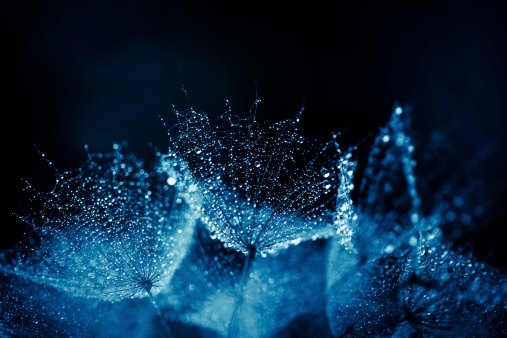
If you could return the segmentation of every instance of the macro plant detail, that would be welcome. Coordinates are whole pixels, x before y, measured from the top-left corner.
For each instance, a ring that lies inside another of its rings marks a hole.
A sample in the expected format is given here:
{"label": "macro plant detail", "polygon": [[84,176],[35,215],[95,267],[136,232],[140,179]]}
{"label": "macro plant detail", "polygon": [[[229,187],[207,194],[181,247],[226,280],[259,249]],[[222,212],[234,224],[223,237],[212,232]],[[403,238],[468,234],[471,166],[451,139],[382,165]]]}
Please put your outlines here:
{"label": "macro plant detail", "polygon": [[[505,313],[505,275],[499,271],[476,261],[472,255],[453,248],[445,239],[442,230],[448,221],[439,208],[444,205],[441,194],[435,199],[439,204],[432,206],[427,201],[425,209],[416,184],[415,169],[416,163],[413,157],[415,148],[407,134],[407,118],[401,107],[397,107],[386,126],[381,129],[370,150],[355,209],[354,232],[351,243],[351,250],[346,250],[336,241],[331,242],[331,249],[328,258],[327,313],[331,330],[334,336],[343,337],[386,336],[398,337],[415,336],[433,337],[479,335],[496,337],[506,334]],[[463,198],[459,196],[449,197],[450,201]],[[463,203],[454,203],[454,208],[459,209]],[[444,186],[449,187],[449,182],[444,180]],[[445,203],[447,209],[453,204]]]}
{"label": "macro plant detail", "polygon": [[87,164],[74,172],[67,172],[57,176],[55,188],[47,193],[33,191],[33,203],[42,205],[40,209],[32,209],[29,216],[19,216],[26,221],[34,235],[40,240],[40,247],[36,248],[36,259],[40,259],[42,264],[36,264],[34,268],[43,270],[31,272],[37,278],[46,280],[56,287],[61,287],[79,295],[91,295],[109,300],[132,296],[145,291],[149,293],[161,284],[167,284],[182,257],[189,242],[192,226],[188,220],[190,211],[181,203],[177,203],[177,192],[166,185],[151,187],[151,181],[157,182],[144,168],[142,162],[130,154],[124,155],[120,145],[114,144],[115,152],[109,155],[90,154]]}
{"label": "macro plant detail", "polygon": [[[227,246],[245,253],[246,257],[237,297],[237,304],[233,312],[228,336],[233,336],[235,319],[243,301],[243,292],[254,260],[257,254],[273,253],[280,249],[305,240],[326,237],[332,234],[332,220],[336,202],[332,190],[338,183],[337,173],[343,167],[330,165],[340,152],[333,143],[317,144],[302,136],[299,123],[302,111],[293,118],[270,125],[263,125],[257,119],[257,108],[260,100],[255,100],[249,116],[243,120],[231,113],[230,108],[213,123],[206,114],[197,112],[191,108],[183,112],[176,112],[179,121],[178,130],[173,140],[176,152],[187,164],[204,202],[203,206],[204,220],[213,235]],[[340,198],[345,199],[348,191],[342,188]]]}
{"label": "macro plant detail", "polygon": [[256,100],[249,117],[242,119],[236,116],[229,110],[213,122],[205,113],[199,113],[191,108],[182,112],[176,112],[179,121],[178,130],[173,140],[176,153],[187,163],[202,196],[205,221],[214,235],[228,246],[246,254],[271,252],[297,242],[326,235],[334,205],[332,189],[337,185],[335,169],[326,167],[332,162],[335,150],[331,143],[319,145],[302,136],[299,123],[301,112],[291,119],[269,125],[265,125],[258,121],[257,106],[260,100]]}
{"label": "macro plant detail", "polygon": [[86,297],[112,302],[128,298],[148,296],[158,310],[154,297],[162,288],[169,285],[172,276],[185,254],[191,238],[196,214],[181,198],[175,186],[176,182],[168,181],[167,175],[171,174],[175,181],[174,173],[167,170],[165,175],[149,173],[143,168],[143,162],[125,151],[126,144],[115,144],[113,153],[104,155],[90,153],[86,164],[75,171],[56,173],[56,185],[50,192],[40,192],[27,185],[32,205],[29,215],[18,215],[27,225],[27,247],[20,250],[12,263],[3,266],[5,272],[21,276],[40,284],[49,285],[66,292],[75,297]]}
{"label": "macro plant detail", "polygon": [[364,143],[345,151],[339,147],[340,134],[330,135],[330,140],[322,143],[305,136],[300,120],[304,111],[287,120],[270,124],[261,122],[257,110],[260,100],[255,100],[248,117],[236,117],[227,104],[226,112],[216,118],[190,108],[176,113],[178,124],[168,129],[171,143],[168,153],[155,152],[156,162],[148,166],[128,151],[126,144],[114,144],[111,154],[88,153],[88,159],[81,168],[63,173],[55,169],[55,188],[45,193],[27,184],[29,212],[18,212],[13,215],[27,224],[24,239],[15,249],[0,253],[0,333],[4,336],[89,336],[108,337],[133,336],[260,337],[315,336],[323,337],[408,336],[506,336],[507,283],[504,272],[477,260],[470,252],[452,244],[458,230],[451,213],[474,225],[486,210],[469,199],[464,185],[454,197],[447,181],[435,194],[421,186],[417,138],[411,136],[409,107],[395,107],[389,120],[374,138],[366,158],[356,154]]}

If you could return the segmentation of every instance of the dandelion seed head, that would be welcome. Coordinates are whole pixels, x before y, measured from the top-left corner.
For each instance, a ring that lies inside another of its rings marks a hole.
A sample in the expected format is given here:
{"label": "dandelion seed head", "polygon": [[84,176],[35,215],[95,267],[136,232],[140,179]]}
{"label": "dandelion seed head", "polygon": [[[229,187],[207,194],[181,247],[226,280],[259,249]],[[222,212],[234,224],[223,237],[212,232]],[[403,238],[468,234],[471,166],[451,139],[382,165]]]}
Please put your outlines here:
{"label": "dandelion seed head", "polygon": [[[20,216],[40,238],[40,260],[35,264],[25,263],[19,267],[30,277],[75,295],[115,301],[135,296],[142,296],[144,291],[150,291],[154,286],[167,285],[180,261],[190,241],[193,225],[199,216],[196,210],[174,200],[188,198],[189,194],[184,188],[186,183],[184,174],[166,158],[160,160],[153,171],[144,170],[144,163],[126,151],[126,144],[114,144],[112,154],[89,154],[89,160],[77,170],[58,173],[57,185],[48,193],[32,190],[32,208],[29,215]],[[170,190],[164,189],[170,177],[179,177]]]}
{"label": "dandelion seed head", "polygon": [[140,280],[141,287],[147,291],[150,291],[152,289],[153,285],[152,281],[150,280],[142,280],[141,282]]}
{"label": "dandelion seed head", "polygon": [[212,234],[229,246],[245,253],[253,246],[260,252],[268,250],[272,252],[285,247],[297,239],[312,239],[318,233],[319,237],[331,234],[334,198],[339,181],[337,173],[340,169],[334,166],[323,166],[337,156],[332,143],[320,144],[303,137],[298,117],[272,124],[263,124],[257,120],[255,110],[247,118],[239,118],[229,111],[213,121],[205,114],[190,110],[177,113],[179,121],[179,130],[172,138],[174,147],[188,167],[202,200],[205,213],[203,220],[208,226]]}

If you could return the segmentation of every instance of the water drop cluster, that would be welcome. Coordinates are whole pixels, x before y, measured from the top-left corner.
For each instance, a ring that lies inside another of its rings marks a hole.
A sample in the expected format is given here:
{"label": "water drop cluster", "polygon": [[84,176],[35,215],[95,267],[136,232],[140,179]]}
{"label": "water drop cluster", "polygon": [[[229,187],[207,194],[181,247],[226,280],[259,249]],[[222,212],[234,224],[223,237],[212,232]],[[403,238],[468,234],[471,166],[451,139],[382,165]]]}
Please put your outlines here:
{"label": "water drop cluster", "polygon": [[[417,155],[420,143],[411,133],[409,108],[395,107],[390,118],[371,141],[345,150],[337,143],[345,137],[336,133],[326,143],[307,137],[300,124],[303,111],[288,120],[270,124],[262,122],[257,113],[258,99],[245,119],[234,115],[228,105],[225,113],[215,118],[191,108],[176,112],[179,124],[169,129],[170,147],[167,152],[154,151],[156,160],[148,165],[128,151],[126,143],[114,144],[111,154],[88,153],[88,160],[75,171],[55,171],[55,186],[49,191],[40,191],[26,182],[27,210],[13,214],[26,225],[25,234],[17,247],[0,253],[0,335],[7,337],[59,336],[131,337],[364,337],[368,336],[409,337],[468,336],[501,337],[506,335],[507,283],[504,272],[477,259],[472,253],[454,242],[460,235],[482,225],[494,204],[474,193],[478,180],[466,183],[458,176],[443,179],[439,189],[428,189],[430,180],[441,174],[433,159]],[[360,149],[370,147],[366,156],[359,156]]]}
{"label": "water drop cluster", "polygon": [[307,239],[327,236],[332,232],[330,227],[335,210],[335,198],[332,192],[339,184],[337,174],[342,168],[333,163],[338,154],[333,143],[319,144],[302,136],[299,122],[301,113],[290,119],[269,125],[258,122],[256,114],[257,100],[251,115],[243,120],[228,111],[212,123],[206,114],[191,109],[177,113],[179,124],[178,133],[173,137],[176,153],[187,163],[204,201],[203,208],[205,221],[214,236],[229,246],[246,254],[252,250],[259,253],[272,252]]}

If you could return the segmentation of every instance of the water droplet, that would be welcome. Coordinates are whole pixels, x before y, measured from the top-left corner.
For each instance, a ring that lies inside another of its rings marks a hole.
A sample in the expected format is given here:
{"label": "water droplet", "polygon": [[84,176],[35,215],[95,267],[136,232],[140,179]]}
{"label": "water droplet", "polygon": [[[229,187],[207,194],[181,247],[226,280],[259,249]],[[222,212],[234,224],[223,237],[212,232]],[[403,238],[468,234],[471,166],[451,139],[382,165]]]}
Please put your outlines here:
{"label": "water droplet", "polygon": [[331,184],[329,180],[324,180],[322,183],[322,187],[327,190],[328,189],[330,189],[332,185]]}
{"label": "water droplet", "polygon": [[464,200],[461,196],[457,196],[455,197],[453,202],[455,207],[459,208],[463,206],[464,204]]}
{"label": "water droplet", "polygon": [[416,246],[418,241],[417,242],[417,238],[415,236],[411,236],[409,240],[409,244],[412,246]]}
{"label": "water droplet", "polygon": [[173,177],[169,177],[167,180],[167,184],[171,186],[174,186],[176,183],[176,179]]}

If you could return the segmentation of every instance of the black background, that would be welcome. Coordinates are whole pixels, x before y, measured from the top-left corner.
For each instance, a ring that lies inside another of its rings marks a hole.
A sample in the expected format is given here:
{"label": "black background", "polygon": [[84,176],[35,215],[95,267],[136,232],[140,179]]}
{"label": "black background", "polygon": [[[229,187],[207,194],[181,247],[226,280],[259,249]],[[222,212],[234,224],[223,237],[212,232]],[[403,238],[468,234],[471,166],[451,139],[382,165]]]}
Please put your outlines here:
{"label": "black background", "polygon": [[[34,149],[42,150],[58,169],[74,169],[85,161],[84,143],[94,152],[109,152],[113,142],[128,141],[130,149],[140,157],[150,157],[149,141],[164,151],[169,142],[158,116],[162,115],[168,124],[174,123],[172,104],[178,109],[188,108],[188,102],[181,89],[184,84],[193,108],[215,114],[223,113],[226,96],[236,114],[246,114],[254,99],[257,87],[261,103],[259,112],[264,120],[273,121],[293,116],[305,105],[304,127],[312,135],[326,140],[334,132],[349,127],[343,142],[353,144],[376,132],[388,119],[395,102],[412,107],[414,132],[423,138],[435,130],[444,130],[457,159],[456,169],[491,140],[497,145],[485,171],[491,174],[490,183],[502,187],[506,164],[505,137],[507,98],[507,11],[500,1],[326,1],[281,3],[201,1],[46,1],[42,2],[10,2],[1,10],[2,42],[2,187],[2,248],[9,247],[22,234],[23,225],[8,214],[23,207],[19,193],[22,176],[40,189],[49,190],[54,182],[50,170]],[[481,253],[497,265],[506,265],[500,250],[485,255],[491,238],[505,239],[504,216],[500,216],[477,244]],[[500,211],[505,204],[504,193],[496,203]]]}

